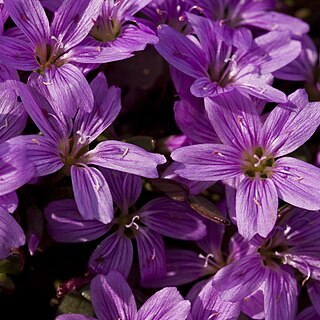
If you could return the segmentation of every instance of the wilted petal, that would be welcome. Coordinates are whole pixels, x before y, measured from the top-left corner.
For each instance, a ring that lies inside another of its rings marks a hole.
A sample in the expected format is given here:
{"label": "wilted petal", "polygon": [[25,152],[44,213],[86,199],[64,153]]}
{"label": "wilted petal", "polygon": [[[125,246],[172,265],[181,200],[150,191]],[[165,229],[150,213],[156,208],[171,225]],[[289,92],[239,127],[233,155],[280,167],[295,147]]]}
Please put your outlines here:
{"label": "wilted petal", "polygon": [[140,220],[152,230],[162,235],[178,239],[189,240],[194,240],[201,239],[206,233],[206,227],[197,215],[195,211],[190,208],[190,206],[182,202],[176,201],[169,198],[161,197],[162,198],[153,199],[138,211],[140,218]]}
{"label": "wilted petal", "polygon": [[167,161],[163,155],[148,152],[141,148],[132,144],[119,141],[114,141],[110,140],[99,143],[95,149],[87,153],[86,156],[88,163],[111,169],[117,170],[150,178],[158,178],[157,165],[165,163]]}
{"label": "wilted petal", "polygon": [[277,219],[278,199],[277,190],[272,179],[246,178],[240,183],[237,191],[236,202],[236,216],[239,232],[245,239],[251,239],[256,234],[266,237],[273,228]]}
{"label": "wilted petal", "polygon": [[291,320],[295,319],[295,317],[297,306],[298,289],[297,285],[297,281],[294,276],[294,275],[279,268],[274,270],[270,269],[268,276],[266,278],[264,286],[264,296],[265,318],[267,320],[281,320],[286,319]]}
{"label": "wilted petal", "polygon": [[5,9],[9,12],[10,16],[15,23],[23,32],[33,43],[35,45],[45,45],[49,38],[50,30],[48,19],[42,6],[39,0],[5,0]]}
{"label": "wilted petal", "polygon": [[239,301],[243,299],[259,288],[268,275],[268,269],[263,264],[262,257],[258,254],[250,254],[224,267],[217,272],[213,279],[212,285],[220,292],[220,297],[224,300],[235,302]]}
{"label": "wilted petal", "polygon": [[86,220],[92,220],[90,219],[98,220],[106,224],[112,220],[114,212],[113,211],[113,205],[112,198],[108,184],[100,171],[92,167],[78,167],[74,165],[71,168],[71,175],[73,188],[76,202],[81,216]]}
{"label": "wilted petal", "polygon": [[206,319],[223,320],[233,320],[237,319],[240,314],[241,307],[241,302],[232,302],[224,301],[220,298],[219,293],[212,284],[212,280],[210,280],[202,289],[195,301],[193,302],[191,310],[192,320],[202,320]]}
{"label": "wilted petal", "polygon": [[55,12],[54,17],[51,28],[51,32],[54,37],[62,42],[64,46],[65,51],[73,47],[86,37],[89,32],[93,26],[95,20],[99,14],[103,4],[103,0],[79,0],[75,2],[72,0],[64,0],[58,10]]}
{"label": "wilted petal", "polygon": [[137,316],[137,320],[185,320],[189,313],[191,305],[189,301],[184,300],[176,288],[164,288],[156,293],[147,300],[143,305],[138,312]]}
{"label": "wilted petal", "polygon": [[115,119],[119,113],[121,108],[121,102],[120,89],[113,86],[109,88],[105,77],[103,73],[99,73],[97,77],[91,82],[90,86],[92,90],[94,98],[94,106],[91,112],[86,112],[82,110],[79,110],[76,116],[74,124],[74,134],[79,135],[78,144],[89,144],[94,140],[105,130],[106,130]]}
{"label": "wilted petal", "polygon": [[176,173],[186,179],[202,181],[215,181],[228,178],[235,177],[241,174],[242,171],[241,166],[241,154],[235,147],[219,144],[203,144],[199,145],[194,145],[180,148],[171,153],[172,159],[182,163],[183,165],[175,170]]}
{"label": "wilted petal", "polygon": [[66,199],[52,202],[45,208],[45,216],[47,220],[47,227],[48,233],[53,240],[60,242],[82,242],[96,239],[105,234],[106,234],[110,227],[102,222],[94,220],[84,220],[79,213],[75,201],[70,199]]}
{"label": "wilted petal", "polygon": [[138,250],[139,264],[141,279],[142,282],[164,277],[165,273],[165,250],[163,241],[162,236],[144,227],[140,227],[136,234],[136,238]]}
{"label": "wilted petal", "polygon": [[111,320],[116,319],[135,319],[137,311],[137,309],[134,297],[130,288],[121,274],[112,270],[107,276],[99,275],[92,280],[90,288],[92,303],[96,314],[99,319]]}
{"label": "wilted petal", "polygon": [[130,239],[125,236],[121,233],[113,233],[100,243],[94,251],[90,257],[88,266],[90,271],[99,274],[108,274],[110,271],[115,270],[121,273],[125,277],[127,277],[131,268],[132,261],[133,257],[133,247]]}
{"label": "wilted petal", "polygon": [[310,210],[320,210],[320,187],[319,183],[320,177],[320,169],[310,164],[294,158],[284,157],[276,161],[273,171],[272,179],[277,189],[279,197],[290,204],[302,208]]}

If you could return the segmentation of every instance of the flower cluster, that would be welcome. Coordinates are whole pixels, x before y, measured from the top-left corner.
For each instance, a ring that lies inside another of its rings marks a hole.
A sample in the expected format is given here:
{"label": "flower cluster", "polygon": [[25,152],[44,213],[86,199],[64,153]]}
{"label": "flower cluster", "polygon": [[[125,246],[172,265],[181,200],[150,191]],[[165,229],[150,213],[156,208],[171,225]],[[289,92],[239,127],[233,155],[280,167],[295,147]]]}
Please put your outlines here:
{"label": "flower cluster", "polygon": [[[0,210],[0,295],[10,304],[35,305],[36,315],[9,307],[0,313],[5,318],[44,318],[41,307],[28,297],[27,291],[50,291],[43,304],[50,313],[50,320],[187,320],[260,319],[273,320],[320,319],[320,175],[317,130],[320,124],[320,90],[318,51],[309,33],[309,24],[285,12],[284,7],[271,0],[0,0]],[[48,268],[47,277],[39,276],[44,265]]]}

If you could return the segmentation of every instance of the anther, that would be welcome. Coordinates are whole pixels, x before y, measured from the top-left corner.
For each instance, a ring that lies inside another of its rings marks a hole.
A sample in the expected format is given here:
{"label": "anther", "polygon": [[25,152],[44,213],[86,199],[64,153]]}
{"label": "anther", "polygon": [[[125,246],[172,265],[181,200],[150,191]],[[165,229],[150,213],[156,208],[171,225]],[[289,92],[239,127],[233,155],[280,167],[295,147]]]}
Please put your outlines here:
{"label": "anther", "polygon": [[211,258],[213,259],[214,257],[215,256],[211,253],[207,254],[207,256],[204,256],[204,255],[200,253],[198,256],[200,258],[205,260],[203,267],[206,268],[208,265],[210,257]]}
{"label": "anther", "polygon": [[123,151],[123,152],[121,156],[123,158],[128,154],[129,150],[129,148],[125,148]]}
{"label": "anther", "polygon": [[137,215],[135,215],[132,219],[130,223],[125,225],[126,228],[131,228],[133,225],[136,229],[137,230],[139,229],[139,225],[135,222],[135,220],[139,220],[141,218]]}

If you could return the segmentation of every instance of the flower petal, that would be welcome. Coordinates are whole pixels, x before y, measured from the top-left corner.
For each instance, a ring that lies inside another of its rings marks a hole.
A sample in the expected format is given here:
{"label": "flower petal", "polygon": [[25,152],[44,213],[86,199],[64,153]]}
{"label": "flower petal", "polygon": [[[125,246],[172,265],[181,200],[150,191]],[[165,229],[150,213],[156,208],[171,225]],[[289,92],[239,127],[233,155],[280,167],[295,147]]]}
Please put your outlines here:
{"label": "flower petal", "polygon": [[10,16],[15,23],[30,40],[36,46],[40,45],[44,45],[47,43],[50,33],[49,21],[45,13],[44,9],[39,0],[5,0],[5,9],[9,12]]}
{"label": "flower petal", "polygon": [[139,264],[140,273],[142,282],[148,281],[153,279],[162,278],[165,274],[165,250],[163,241],[162,236],[144,227],[140,227],[136,235],[137,246],[138,250]]}
{"label": "flower petal", "polygon": [[192,319],[193,320],[213,319],[217,320],[234,319],[238,319],[241,310],[240,305],[241,307],[241,302],[232,302],[224,301],[220,298],[219,293],[212,284],[212,280],[208,280],[210,281],[203,287],[198,296],[193,303],[191,311]]}
{"label": "flower petal", "polygon": [[190,302],[183,299],[179,292],[176,288],[164,288],[156,293],[147,300],[143,305],[138,312],[137,316],[137,320],[183,320],[187,319],[191,306]]}
{"label": "flower petal", "polygon": [[178,167],[175,171],[176,173],[184,178],[191,180],[206,181],[214,181],[238,176],[242,174],[241,163],[241,154],[235,147],[219,144],[202,144],[200,145],[194,145],[180,148],[172,152],[171,156],[173,160],[183,163],[183,166]]}
{"label": "flower petal", "polygon": [[78,167],[74,165],[71,168],[71,176],[75,199],[81,216],[86,220],[98,220],[106,224],[107,224],[112,220],[114,212],[112,198],[109,187],[101,172],[95,168],[83,167]]}
{"label": "flower petal", "polygon": [[165,163],[166,159],[163,155],[151,153],[135,145],[123,142],[110,140],[99,143],[95,149],[87,153],[86,155],[88,163],[111,169],[117,170],[150,178],[158,178],[157,165]]}
{"label": "flower petal", "polygon": [[62,2],[59,8],[55,13],[51,28],[51,32],[54,37],[62,42],[64,47],[63,47],[65,51],[73,47],[82,41],[86,37],[93,26],[95,20],[98,16],[102,7],[103,0],[79,0],[75,2],[72,0],[66,0]]}
{"label": "flower petal", "polygon": [[239,301],[243,299],[259,288],[268,275],[269,270],[264,267],[262,259],[259,254],[249,254],[241,259],[233,262],[230,264],[220,269],[216,274],[213,279],[212,285],[220,292],[220,297],[224,300],[235,302]]}
{"label": "flower petal", "polygon": [[120,89],[113,86],[109,88],[105,77],[103,73],[99,73],[97,77],[91,82],[90,86],[92,90],[94,98],[94,105],[92,111],[89,113],[79,109],[74,122],[74,134],[80,135],[78,143],[90,143],[98,137],[102,132],[108,128],[118,115],[121,109],[121,95]]}
{"label": "flower petal", "polygon": [[99,274],[107,274],[113,270],[120,272],[124,277],[127,277],[131,268],[133,257],[133,248],[131,240],[125,236],[121,233],[113,233],[100,243],[94,251],[91,256],[89,260],[88,267],[90,271]]}
{"label": "flower petal", "polygon": [[155,47],[157,50],[163,57],[170,64],[177,69],[190,76],[196,78],[201,77],[206,75],[206,70],[207,64],[206,59],[204,54],[198,46],[188,38],[172,28],[166,25],[160,25],[158,28],[159,43]]}
{"label": "flower petal", "polygon": [[245,178],[241,182],[238,188],[236,198],[236,216],[239,233],[245,238],[249,240],[256,234],[266,237],[274,227],[277,218],[278,200],[277,190],[272,180],[270,179],[260,179]]}
{"label": "flower petal", "polygon": [[320,210],[320,187],[319,183],[320,177],[320,169],[312,165],[297,159],[288,157],[284,157],[276,161],[273,170],[272,179],[277,189],[279,197],[290,204],[302,208],[310,210]]}
{"label": "flower petal", "polygon": [[289,153],[295,150],[306,142],[314,133],[320,124],[320,103],[318,102],[309,103],[307,94],[305,90],[300,89],[296,91],[288,97],[289,105],[279,105],[269,114],[263,126],[263,130],[265,143],[267,143],[271,151],[278,157]]}
{"label": "flower petal", "polygon": [[275,269],[277,270],[270,269],[269,273],[265,281],[264,288],[264,296],[265,318],[266,320],[270,320],[295,319],[295,317],[297,306],[298,291],[297,282],[294,275],[279,268]]}
{"label": "flower petal", "polygon": [[104,168],[100,168],[100,169],[106,180],[109,186],[111,186],[111,193],[114,201],[123,211],[127,212],[128,208],[134,205],[140,195],[142,188],[142,182],[140,177],[138,176],[114,170]]}
{"label": "flower petal", "polygon": [[6,212],[0,212],[0,260],[5,258],[11,253],[11,249],[18,248],[23,245],[24,245],[25,241],[25,236],[23,231],[17,222],[12,216],[12,215]]}
{"label": "flower petal", "polygon": [[246,95],[242,94],[235,90],[227,94],[221,95],[215,99],[205,98],[205,107],[209,118],[218,136],[223,143],[237,148],[242,151],[257,145],[261,128],[261,123],[257,109],[252,100]]}
{"label": "flower petal", "polygon": [[93,306],[98,319],[135,319],[137,311],[135,300],[132,291],[121,274],[112,270],[107,276],[99,275],[94,278],[91,283],[90,290],[92,292],[91,297]]}
{"label": "flower petal", "polygon": [[70,199],[66,199],[52,202],[45,208],[45,215],[47,222],[47,227],[48,233],[53,240],[60,242],[83,242],[96,239],[105,234],[106,234],[110,227],[99,221],[93,220],[83,220],[78,211],[75,201]]}

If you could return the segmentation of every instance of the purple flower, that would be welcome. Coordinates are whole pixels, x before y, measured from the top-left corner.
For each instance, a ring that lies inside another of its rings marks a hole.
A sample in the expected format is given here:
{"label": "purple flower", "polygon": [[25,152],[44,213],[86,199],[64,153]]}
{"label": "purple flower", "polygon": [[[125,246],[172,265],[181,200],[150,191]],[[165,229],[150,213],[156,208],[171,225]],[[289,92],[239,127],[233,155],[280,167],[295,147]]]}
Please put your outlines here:
{"label": "purple flower", "polygon": [[257,233],[264,237],[268,235],[275,223],[277,217],[278,197],[293,205],[310,210],[316,210],[320,208],[320,188],[318,182],[320,178],[320,169],[307,163],[291,157],[278,158],[295,150],[308,140],[320,124],[320,112],[319,103],[309,103],[306,94],[303,90],[299,90],[288,97],[289,103],[285,105],[279,105],[270,113],[263,124],[252,101],[247,97],[235,91],[213,99],[204,99],[209,118],[216,132],[223,144],[202,144],[180,148],[172,153],[172,158],[184,165],[176,169],[176,173],[186,179],[202,181],[214,181],[238,177],[241,182],[237,188],[235,201],[236,219],[240,234],[249,240]]}
{"label": "purple flower", "polygon": [[122,59],[131,57],[133,52],[137,51],[144,50],[147,44],[154,44],[158,42],[158,39],[153,32],[138,19],[133,16],[148,4],[152,0],[144,0],[132,1],[128,0],[122,1],[113,1],[105,0],[99,15],[93,27],[90,32],[88,37],[84,40],[82,44],[94,46],[108,47],[114,50],[122,50],[127,56],[123,56]]}
{"label": "purple flower", "polygon": [[296,208],[285,209],[286,213],[282,212],[283,217],[280,220],[277,226],[267,238],[256,237],[252,240],[252,244],[256,246],[256,252],[245,255],[238,260],[219,270],[213,279],[212,285],[220,292],[221,299],[234,302],[241,301],[252,293],[259,289],[263,291],[264,299],[264,311],[266,320],[294,319],[297,305],[298,289],[297,282],[293,268],[297,269],[304,277],[303,284],[311,278],[319,279],[319,262],[318,258],[320,253],[319,238],[319,225],[320,221],[319,211],[309,211]]}
{"label": "purple flower", "polygon": [[17,142],[15,137],[21,133],[25,126],[27,118],[27,114],[21,102],[18,101],[18,97],[14,89],[17,85],[17,81],[9,80],[0,84],[0,147],[1,151],[0,162],[0,178],[1,182],[0,187],[0,259],[7,257],[12,248],[17,248],[25,243],[25,236],[22,229],[12,215],[18,205],[18,199],[15,190],[22,186],[30,180],[34,173],[34,168],[32,163],[27,159],[24,145]]}
{"label": "purple flower", "polygon": [[[138,311],[134,296],[126,281],[120,273],[113,271],[106,276],[99,275],[94,278],[90,287],[92,304],[98,320],[113,320],[117,319],[130,320],[185,320],[188,316],[190,309],[190,302],[184,300],[176,288],[165,288],[159,291],[149,298],[141,307]],[[61,315],[55,320],[94,320],[94,318],[78,314],[71,314],[67,315]]]}
{"label": "purple flower", "polygon": [[192,5],[188,4],[185,0],[152,0],[149,5],[145,7],[142,11],[143,14],[146,15],[149,21],[148,21],[151,27],[156,30],[159,25],[164,24],[168,25],[178,31],[186,34],[190,32],[190,27],[186,16],[186,12],[188,12],[192,9]]}
{"label": "purple flower", "polygon": [[240,1],[236,0],[224,0],[220,1],[204,0],[187,0],[188,3],[192,5],[197,6],[199,11],[206,17],[218,22],[223,27],[226,38],[225,39],[228,44],[232,43],[238,47],[243,47],[250,48],[250,43],[252,39],[252,34],[250,30],[254,30],[257,28],[270,31],[289,31],[298,36],[307,33],[309,30],[309,26],[301,20],[285,14],[274,12],[276,1],[272,0],[265,0],[261,1],[251,0],[244,0]]}
{"label": "purple flower", "polygon": [[229,92],[234,89],[268,101],[281,102],[287,102],[284,94],[270,85],[273,78],[271,73],[279,69],[294,60],[299,54],[301,50],[300,42],[291,40],[289,32],[270,32],[255,39],[252,43],[249,50],[235,48],[232,44],[226,44],[224,35],[220,25],[205,18],[190,14],[186,14],[197,37],[186,37],[168,26],[162,25],[158,29],[159,42],[155,47],[162,56],[175,68],[194,79],[190,89],[191,93],[197,97],[213,97],[225,92]]}
{"label": "purple flower", "polygon": [[30,76],[31,80],[36,81],[44,94],[50,96],[53,108],[60,111],[69,116],[74,116],[78,107],[87,112],[92,111],[93,101],[93,95],[89,85],[80,70],[76,67],[74,63],[101,63],[121,59],[121,53],[104,49],[100,47],[84,47],[78,45],[88,34],[94,24],[93,20],[97,18],[104,0],[80,0],[75,4],[73,0],[65,0],[55,13],[51,26],[39,0],[5,0],[5,7],[16,24],[25,35],[26,40],[5,36],[0,36],[0,61],[7,65],[20,70],[37,71]]}
{"label": "purple flower", "polygon": [[89,270],[94,273],[101,273],[106,274],[112,270],[116,270],[127,276],[131,268],[133,257],[133,250],[132,239],[136,240],[137,244],[140,272],[142,281],[158,278],[165,274],[165,250],[162,235],[178,239],[191,240],[202,238],[206,232],[206,227],[191,208],[186,204],[163,197],[152,200],[138,210],[133,207],[140,194],[142,186],[140,177],[119,172],[103,169],[103,173],[108,183],[112,187],[111,191],[114,201],[117,205],[115,217],[108,225],[100,222],[81,218],[72,200],[65,200],[51,203],[46,209],[46,217],[48,221],[48,230],[50,235],[54,240],[62,242],[76,242],[93,240],[111,231],[91,255],[89,262]]}
{"label": "purple flower", "polygon": [[60,113],[55,113],[47,101],[34,90],[21,85],[21,97],[29,114],[41,131],[43,135],[34,135],[24,136],[23,140],[28,148],[29,157],[36,167],[36,176],[44,176],[58,171],[63,168],[64,173],[71,176],[75,199],[80,213],[85,220],[96,219],[108,224],[113,218],[112,199],[108,184],[99,170],[92,165],[99,166],[152,178],[158,178],[157,165],[166,162],[165,156],[150,153],[139,147],[125,142],[111,140],[100,142],[94,149],[89,151],[89,144],[95,140],[101,133],[109,127],[121,110],[120,89],[113,87],[109,88],[104,76],[101,72],[90,84],[95,98],[93,110],[89,113],[79,110],[74,121]]}

